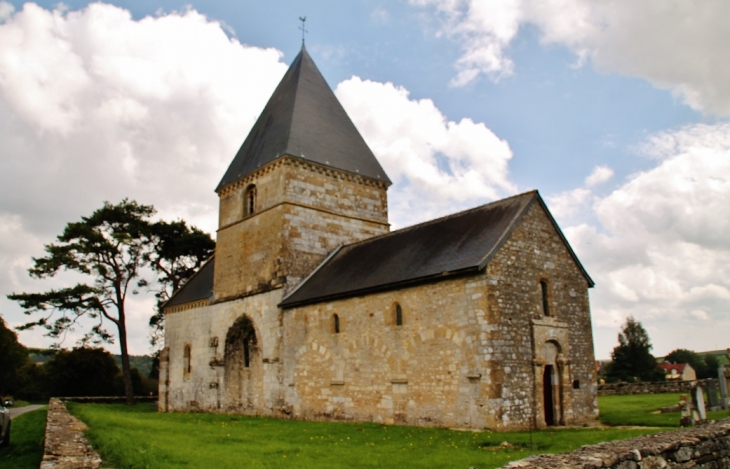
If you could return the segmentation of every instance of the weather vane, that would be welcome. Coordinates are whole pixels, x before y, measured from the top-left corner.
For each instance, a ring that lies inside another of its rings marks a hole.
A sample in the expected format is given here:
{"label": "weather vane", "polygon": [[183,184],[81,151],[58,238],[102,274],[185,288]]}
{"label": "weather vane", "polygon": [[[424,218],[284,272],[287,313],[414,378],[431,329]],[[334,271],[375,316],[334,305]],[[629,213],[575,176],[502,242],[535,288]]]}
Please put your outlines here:
{"label": "weather vane", "polygon": [[303,17],[299,17],[299,19],[302,23],[301,27],[299,29],[303,30],[302,31],[302,43],[304,46],[305,38],[305,33],[309,32],[305,29],[305,26],[306,16],[301,16]]}

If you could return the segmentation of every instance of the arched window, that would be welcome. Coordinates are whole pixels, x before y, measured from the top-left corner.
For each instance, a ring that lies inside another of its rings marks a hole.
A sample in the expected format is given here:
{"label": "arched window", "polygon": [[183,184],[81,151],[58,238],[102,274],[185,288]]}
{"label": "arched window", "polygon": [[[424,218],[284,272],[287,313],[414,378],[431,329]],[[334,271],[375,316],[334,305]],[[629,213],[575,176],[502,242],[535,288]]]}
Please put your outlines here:
{"label": "arched window", "polygon": [[256,185],[250,185],[246,190],[244,196],[244,215],[249,216],[255,213],[256,209]]}
{"label": "arched window", "polygon": [[395,322],[396,326],[402,326],[403,324],[403,315],[402,308],[400,304],[396,303],[395,310]]}
{"label": "arched window", "polygon": [[546,280],[541,280],[540,283],[541,289],[542,303],[542,307],[544,316],[550,316],[549,304],[548,293],[548,284]]}
{"label": "arched window", "polygon": [[190,345],[185,345],[184,350],[183,370],[186,375],[190,373],[191,371],[191,349]]}
{"label": "arched window", "polygon": [[257,346],[257,338],[253,321],[245,314],[238,318],[227,332],[225,343],[225,365],[227,372],[234,369],[238,369],[242,366],[249,369],[256,360]]}
{"label": "arched window", "polygon": [[334,332],[338,334],[339,332],[340,334],[340,320],[338,315],[334,313],[333,318]]}

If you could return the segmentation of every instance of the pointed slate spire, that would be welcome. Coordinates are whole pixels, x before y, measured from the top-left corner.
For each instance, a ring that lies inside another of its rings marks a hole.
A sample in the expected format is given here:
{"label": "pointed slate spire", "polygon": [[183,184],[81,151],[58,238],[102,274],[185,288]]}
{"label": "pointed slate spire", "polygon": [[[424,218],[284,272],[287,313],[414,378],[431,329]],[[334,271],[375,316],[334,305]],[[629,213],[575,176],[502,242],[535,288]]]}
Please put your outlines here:
{"label": "pointed slate spire", "polygon": [[303,45],[301,50],[273,94],[217,187],[216,191],[284,155],[288,155],[381,181],[390,185],[390,180],[333,93]]}

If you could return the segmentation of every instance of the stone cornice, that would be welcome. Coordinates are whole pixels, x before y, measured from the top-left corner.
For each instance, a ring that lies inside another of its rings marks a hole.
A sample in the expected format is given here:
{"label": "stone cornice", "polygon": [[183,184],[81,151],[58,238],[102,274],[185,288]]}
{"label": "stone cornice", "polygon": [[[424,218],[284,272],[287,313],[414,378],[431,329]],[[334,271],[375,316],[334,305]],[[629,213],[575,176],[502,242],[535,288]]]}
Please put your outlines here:
{"label": "stone cornice", "polygon": [[248,174],[234,182],[225,186],[217,191],[220,198],[224,197],[235,191],[243,186],[247,186],[260,177],[282,166],[295,166],[308,171],[326,175],[333,178],[386,190],[388,186],[387,182],[374,179],[335,168],[318,164],[305,159],[288,155],[282,155],[282,156],[251,173]]}

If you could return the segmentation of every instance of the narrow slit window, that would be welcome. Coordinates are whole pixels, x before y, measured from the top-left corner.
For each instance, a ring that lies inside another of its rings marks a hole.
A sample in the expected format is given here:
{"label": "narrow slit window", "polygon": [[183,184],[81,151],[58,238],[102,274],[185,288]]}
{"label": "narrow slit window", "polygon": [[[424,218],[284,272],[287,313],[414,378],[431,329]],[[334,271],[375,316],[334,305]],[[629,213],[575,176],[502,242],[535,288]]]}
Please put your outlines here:
{"label": "narrow slit window", "polygon": [[191,349],[190,345],[186,345],[184,349],[184,353],[183,368],[184,374],[189,374],[191,371]]}
{"label": "narrow slit window", "polygon": [[403,316],[402,307],[398,304],[396,304],[395,311],[395,320],[396,326],[402,326],[403,324]]}
{"label": "narrow slit window", "polygon": [[542,300],[542,307],[544,316],[550,316],[549,304],[548,295],[548,285],[546,280],[540,281]]}
{"label": "narrow slit window", "polygon": [[340,332],[340,320],[338,315],[336,314],[335,313],[333,317],[334,327],[334,332],[337,334],[341,333]]}
{"label": "narrow slit window", "polygon": [[256,185],[252,185],[247,188],[245,195],[244,200],[245,208],[244,212],[247,217],[255,213],[256,209]]}
{"label": "narrow slit window", "polygon": [[248,338],[245,338],[243,342],[244,365],[245,368],[249,368],[250,364],[250,342]]}

